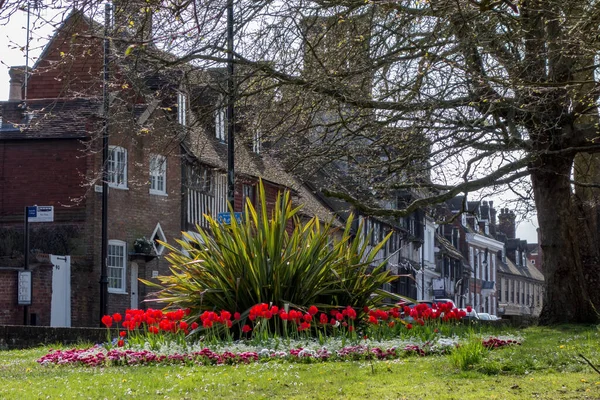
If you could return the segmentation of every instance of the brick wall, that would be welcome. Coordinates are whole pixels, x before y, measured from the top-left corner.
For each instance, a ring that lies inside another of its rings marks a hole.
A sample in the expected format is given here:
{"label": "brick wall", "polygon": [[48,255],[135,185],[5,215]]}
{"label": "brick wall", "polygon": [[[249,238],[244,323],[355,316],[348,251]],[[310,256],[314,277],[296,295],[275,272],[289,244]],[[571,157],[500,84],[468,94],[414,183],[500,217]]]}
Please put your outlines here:
{"label": "brick wall", "polygon": [[45,51],[41,59],[29,78],[28,99],[55,98],[77,96],[89,97],[101,93],[102,89],[101,81],[102,73],[103,47],[101,39],[90,39],[89,35],[102,36],[102,31],[93,32],[85,21],[77,15],[73,15],[55,36]]}
{"label": "brick wall", "polygon": [[85,219],[85,201],[78,201],[86,194],[86,189],[83,185],[82,174],[85,174],[87,161],[81,141],[64,139],[50,140],[37,140],[0,141],[0,210],[0,222],[23,222],[24,207],[28,205],[50,205],[55,207],[55,221],[62,222],[81,221]]}
{"label": "brick wall", "polygon": [[[50,325],[50,313],[52,290],[52,264],[31,265],[32,275],[32,303],[29,307],[29,314],[35,314],[36,325]],[[17,289],[18,271],[15,269],[0,269],[0,306],[0,325],[7,324],[23,324],[24,320],[24,307],[17,304]]]}

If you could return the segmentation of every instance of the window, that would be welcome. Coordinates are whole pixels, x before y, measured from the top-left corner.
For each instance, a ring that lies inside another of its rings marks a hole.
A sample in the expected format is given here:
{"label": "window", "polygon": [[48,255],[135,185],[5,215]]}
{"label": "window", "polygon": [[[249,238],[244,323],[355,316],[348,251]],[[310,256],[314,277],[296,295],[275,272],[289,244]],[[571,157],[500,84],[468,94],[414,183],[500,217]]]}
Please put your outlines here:
{"label": "window", "polygon": [[187,95],[183,93],[179,92],[178,93],[177,105],[178,107],[178,121],[182,126],[186,126],[187,118]]}
{"label": "window", "polygon": [[[397,233],[393,232],[388,241],[387,246],[390,253],[392,253],[396,251],[396,234]],[[386,229],[385,234],[385,235],[389,234],[390,230],[391,229]]]}
{"label": "window", "polygon": [[244,210],[248,200],[253,206],[255,202],[255,187],[251,185],[248,185],[244,184],[243,187],[243,194],[242,203]]}
{"label": "window", "polygon": [[260,154],[261,150],[261,137],[260,132],[256,131],[255,131],[253,135],[252,147],[252,151],[257,154]]}
{"label": "window", "polygon": [[127,188],[127,150],[118,146],[109,146],[108,169],[108,182],[111,187],[118,188]]}
{"label": "window", "polygon": [[502,301],[502,278],[498,283],[498,301]]}
{"label": "window", "polygon": [[215,128],[216,138],[222,142],[225,142],[226,134],[226,111],[225,107],[219,107],[215,112]]}
{"label": "window", "polygon": [[203,165],[198,166],[188,166],[187,173],[187,184],[189,188],[198,191],[208,194],[212,194],[213,190],[213,170]]}
{"label": "window", "polygon": [[166,157],[161,155],[152,155],[150,159],[150,193],[155,194],[166,195]]}
{"label": "window", "polygon": [[511,281],[511,303],[514,303],[515,301],[514,295],[515,289],[515,280]]}
{"label": "window", "polygon": [[167,240],[160,225],[160,223],[157,223],[157,224],[154,231],[152,235],[152,240],[155,252],[157,255],[161,255],[163,252],[165,248],[163,244],[162,244],[157,241],[166,242]]}
{"label": "window", "polygon": [[109,240],[108,244],[107,261],[108,287],[108,291],[114,293],[125,293],[126,281],[125,277],[126,267],[126,243],[119,240]]}

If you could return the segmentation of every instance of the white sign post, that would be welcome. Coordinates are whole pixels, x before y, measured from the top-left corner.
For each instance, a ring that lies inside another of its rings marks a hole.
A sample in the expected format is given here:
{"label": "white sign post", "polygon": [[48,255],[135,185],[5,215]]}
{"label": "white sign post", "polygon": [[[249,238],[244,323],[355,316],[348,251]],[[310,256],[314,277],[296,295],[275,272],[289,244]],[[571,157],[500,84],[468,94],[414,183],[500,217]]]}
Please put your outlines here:
{"label": "white sign post", "polygon": [[32,271],[28,270],[18,271],[18,305],[31,305],[32,301]]}

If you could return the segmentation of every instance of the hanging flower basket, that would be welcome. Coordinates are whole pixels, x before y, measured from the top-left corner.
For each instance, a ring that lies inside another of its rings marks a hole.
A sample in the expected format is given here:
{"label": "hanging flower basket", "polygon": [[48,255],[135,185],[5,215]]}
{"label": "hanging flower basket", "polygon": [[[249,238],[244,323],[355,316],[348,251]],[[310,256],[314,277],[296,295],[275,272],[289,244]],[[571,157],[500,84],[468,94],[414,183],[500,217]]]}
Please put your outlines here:
{"label": "hanging flower basket", "polygon": [[141,237],[143,238],[139,238],[134,241],[134,252],[140,254],[149,254],[152,252],[153,246],[151,241],[145,237]]}

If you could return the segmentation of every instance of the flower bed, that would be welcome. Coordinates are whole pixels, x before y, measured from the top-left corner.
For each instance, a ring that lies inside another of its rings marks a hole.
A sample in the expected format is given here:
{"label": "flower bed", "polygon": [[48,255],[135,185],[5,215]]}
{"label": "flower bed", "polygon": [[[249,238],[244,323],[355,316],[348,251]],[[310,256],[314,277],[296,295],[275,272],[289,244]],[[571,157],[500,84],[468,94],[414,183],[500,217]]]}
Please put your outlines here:
{"label": "flower bed", "polygon": [[[160,310],[127,310],[124,317],[119,313],[103,317],[102,321],[107,328],[107,342],[88,349],[55,350],[38,360],[39,364],[96,366],[103,365],[192,364],[209,365],[234,364],[280,360],[295,362],[309,362],[387,359],[393,359],[415,355],[447,354],[460,345],[460,333],[467,328],[458,322],[462,314],[446,305],[430,307],[423,303],[413,308],[372,309],[334,308],[322,313],[315,305],[304,311],[258,303],[245,313],[222,311],[204,311],[195,322],[187,309],[164,312]],[[482,340],[483,346],[489,349],[520,344],[519,339],[491,337]],[[409,316],[412,322],[405,321]]]}

